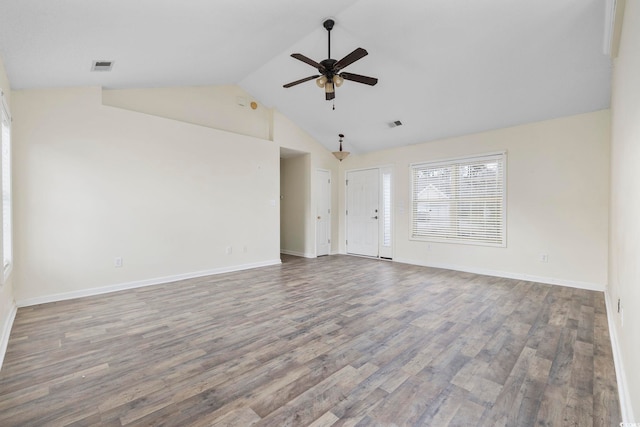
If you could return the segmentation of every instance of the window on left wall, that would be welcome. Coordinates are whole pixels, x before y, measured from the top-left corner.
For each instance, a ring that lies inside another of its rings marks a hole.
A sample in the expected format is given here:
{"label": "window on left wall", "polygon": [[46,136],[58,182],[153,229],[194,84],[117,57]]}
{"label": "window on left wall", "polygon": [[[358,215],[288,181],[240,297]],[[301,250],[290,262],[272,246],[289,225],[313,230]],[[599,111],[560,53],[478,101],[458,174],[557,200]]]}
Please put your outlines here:
{"label": "window on left wall", "polygon": [[1,171],[2,203],[2,252],[3,266],[2,283],[6,282],[11,272],[13,263],[12,236],[12,195],[11,172],[11,118],[6,100],[2,92],[1,113],[1,122],[0,143],[1,149],[0,153],[1,159],[0,163]]}

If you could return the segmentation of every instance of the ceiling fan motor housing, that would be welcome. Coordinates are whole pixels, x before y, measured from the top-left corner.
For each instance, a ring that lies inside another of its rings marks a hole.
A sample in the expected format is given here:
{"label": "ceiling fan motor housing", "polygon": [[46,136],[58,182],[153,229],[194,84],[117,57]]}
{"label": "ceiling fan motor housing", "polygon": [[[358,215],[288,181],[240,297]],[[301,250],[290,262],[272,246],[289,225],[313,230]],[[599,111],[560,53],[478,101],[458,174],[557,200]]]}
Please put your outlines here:
{"label": "ceiling fan motor housing", "polygon": [[319,71],[320,72],[324,74],[329,78],[333,77],[334,73],[334,66],[337,62],[337,60],[333,59],[326,59],[322,61],[321,60],[320,65],[323,67],[318,69]]}
{"label": "ceiling fan motor housing", "polygon": [[328,31],[331,31],[333,28],[335,24],[335,21],[332,19],[328,19],[323,22],[323,24],[324,28]]}

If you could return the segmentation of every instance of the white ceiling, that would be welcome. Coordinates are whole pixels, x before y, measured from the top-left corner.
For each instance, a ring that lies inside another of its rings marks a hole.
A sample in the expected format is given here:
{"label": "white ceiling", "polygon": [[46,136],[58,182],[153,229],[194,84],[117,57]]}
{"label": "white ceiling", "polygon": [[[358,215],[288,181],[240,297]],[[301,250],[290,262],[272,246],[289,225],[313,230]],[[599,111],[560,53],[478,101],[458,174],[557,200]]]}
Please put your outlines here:
{"label": "white ceiling", "polygon": [[[330,0],[314,1],[288,0],[59,0],[0,0],[0,51],[13,89],[93,85],[114,88],[239,84],[264,105],[278,109],[328,148],[337,149],[338,133],[345,133],[345,150],[361,153],[607,108],[610,101],[610,58],[603,54],[605,0]],[[321,23],[329,16],[337,22],[332,34],[332,57],[338,59],[360,46],[370,54],[344,70],[379,78],[379,84],[372,87],[348,81],[336,91],[335,110],[313,81],[284,90],[282,84],[318,73],[312,67],[288,56],[297,51],[319,62],[327,57],[327,34]],[[89,71],[92,60],[115,60],[112,73]],[[403,126],[390,129],[387,123],[401,119]]]}

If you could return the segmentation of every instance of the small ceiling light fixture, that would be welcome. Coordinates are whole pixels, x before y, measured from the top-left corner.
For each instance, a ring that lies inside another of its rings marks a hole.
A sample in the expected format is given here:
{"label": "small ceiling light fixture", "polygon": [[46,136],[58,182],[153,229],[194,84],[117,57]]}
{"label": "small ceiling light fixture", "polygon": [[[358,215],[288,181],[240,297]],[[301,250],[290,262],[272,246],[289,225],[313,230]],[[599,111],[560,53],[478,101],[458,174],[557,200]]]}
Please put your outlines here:
{"label": "small ceiling light fixture", "polygon": [[339,151],[332,152],[333,155],[340,161],[341,161],[347,157],[347,156],[351,153],[347,151],[343,151],[342,143],[344,138],[344,134],[339,134],[339,143],[340,143],[339,147]]}

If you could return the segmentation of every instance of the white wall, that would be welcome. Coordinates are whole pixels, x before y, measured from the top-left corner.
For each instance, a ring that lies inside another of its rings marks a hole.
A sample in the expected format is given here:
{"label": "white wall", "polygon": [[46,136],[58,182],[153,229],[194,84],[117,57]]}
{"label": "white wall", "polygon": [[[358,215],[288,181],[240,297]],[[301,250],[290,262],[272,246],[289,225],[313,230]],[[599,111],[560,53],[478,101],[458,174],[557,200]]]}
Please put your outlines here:
{"label": "white wall", "polygon": [[294,157],[281,159],[280,168],[281,173],[280,177],[281,199],[280,244],[281,252],[293,255],[310,257],[315,256],[315,252],[306,253],[307,243],[305,239],[306,235],[306,226],[311,215],[307,210],[310,208],[310,190],[311,186],[310,155],[306,154]]}
{"label": "white wall", "polygon": [[[626,390],[627,407],[622,408],[627,422],[640,422],[640,370],[637,365],[640,358],[640,3],[636,0],[626,1],[619,55],[614,64],[612,95],[611,205],[609,294],[610,312],[614,313],[611,318],[614,328],[613,335],[617,342],[620,359],[617,367],[627,368],[622,372],[618,372],[620,381]],[[620,297],[624,313],[617,313],[617,301]]]}
{"label": "white wall", "polygon": [[[340,182],[344,183],[344,171],[382,165],[392,165],[394,170],[394,259],[398,261],[484,273],[507,277],[526,278],[536,281],[604,290],[607,280],[609,169],[609,111],[607,110],[426,143],[363,155],[352,155],[343,162]],[[507,150],[507,248],[440,243],[429,243],[409,240],[410,185],[409,164],[418,162]],[[344,218],[341,214],[340,251],[345,251]],[[340,188],[341,212],[344,212],[344,184]],[[548,254],[548,263],[541,263],[538,256],[542,253]]]}
{"label": "white wall", "polygon": [[[1,367],[9,337],[11,325],[15,316],[16,310],[13,293],[13,273],[5,284],[0,284],[0,369]],[[1,56],[0,56],[0,89],[4,94],[5,98],[10,109],[11,109],[11,94],[10,85]],[[0,243],[2,240],[2,231],[0,226]],[[2,217],[2,206],[0,203],[0,217]]]}
{"label": "white wall", "polygon": [[[15,165],[16,268],[14,272],[15,295],[19,305],[83,294],[124,284],[153,282],[161,279],[279,262],[279,146],[269,141],[102,105],[100,88],[73,88],[69,89],[13,91],[12,103],[14,119]],[[123,256],[123,268],[114,268],[114,259]],[[225,253],[230,245],[233,253]]]}

